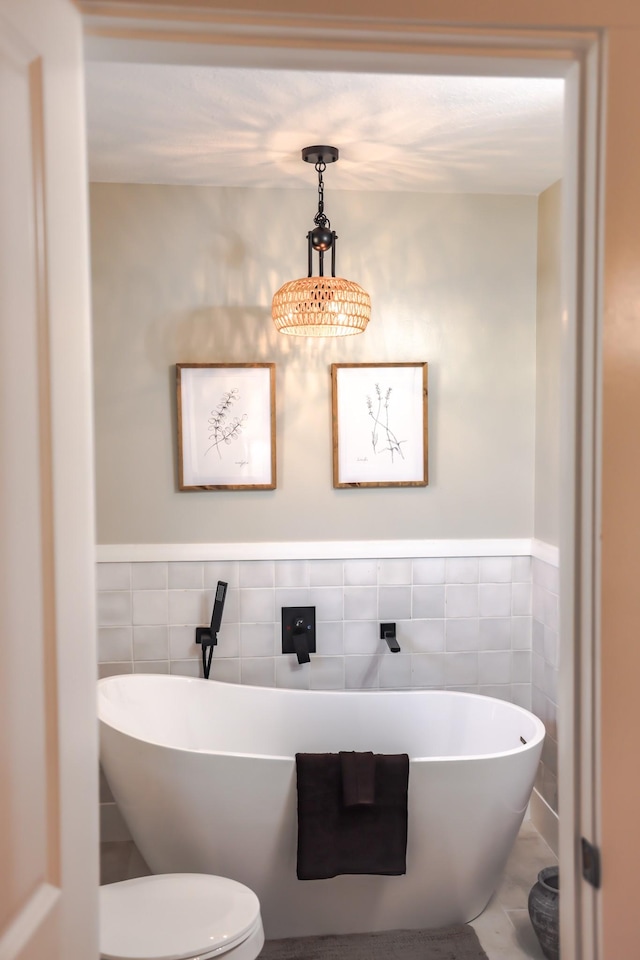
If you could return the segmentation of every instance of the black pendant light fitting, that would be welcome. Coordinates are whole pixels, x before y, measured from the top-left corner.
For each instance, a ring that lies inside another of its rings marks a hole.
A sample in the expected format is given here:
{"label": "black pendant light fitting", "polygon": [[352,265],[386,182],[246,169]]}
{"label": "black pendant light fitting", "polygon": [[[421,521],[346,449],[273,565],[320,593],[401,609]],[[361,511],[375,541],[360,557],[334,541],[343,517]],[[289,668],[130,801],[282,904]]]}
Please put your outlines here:
{"label": "black pendant light fitting", "polygon": [[[308,253],[308,274],[306,278],[287,282],[273,296],[272,315],[276,328],[280,333],[315,337],[342,336],[364,332],[370,317],[370,297],[357,283],[336,276],[336,242],[338,238],[324,209],[324,173],[328,165],[339,159],[339,148],[323,145],[313,145],[301,149],[302,161],[314,165],[318,178],[318,208],[314,218],[314,227],[307,233]],[[324,276],[324,256],[331,250],[331,277]],[[318,276],[313,275],[313,252],[318,254]]]}

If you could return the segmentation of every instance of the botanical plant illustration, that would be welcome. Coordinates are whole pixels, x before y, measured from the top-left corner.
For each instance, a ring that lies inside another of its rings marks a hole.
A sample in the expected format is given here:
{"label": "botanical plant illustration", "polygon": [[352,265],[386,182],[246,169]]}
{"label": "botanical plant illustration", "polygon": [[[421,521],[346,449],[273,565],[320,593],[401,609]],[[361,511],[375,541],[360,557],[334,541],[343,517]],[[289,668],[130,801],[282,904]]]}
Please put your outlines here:
{"label": "botanical plant illustration", "polygon": [[208,440],[213,442],[205,451],[205,455],[215,449],[222,460],[222,445],[229,445],[241,435],[243,427],[249,417],[246,413],[239,417],[231,417],[231,411],[233,404],[240,400],[239,388],[233,388],[223,394],[221,399],[216,408],[212,410],[208,422]]}
{"label": "botanical plant illustration", "polygon": [[371,441],[374,454],[379,455],[386,452],[390,454],[392,464],[396,455],[405,458],[400,446],[408,441],[399,439],[389,425],[390,415],[390,401],[392,390],[390,386],[384,394],[376,382],[375,387],[376,398],[372,401],[370,396],[365,397],[369,415],[373,421],[373,426],[371,434]]}

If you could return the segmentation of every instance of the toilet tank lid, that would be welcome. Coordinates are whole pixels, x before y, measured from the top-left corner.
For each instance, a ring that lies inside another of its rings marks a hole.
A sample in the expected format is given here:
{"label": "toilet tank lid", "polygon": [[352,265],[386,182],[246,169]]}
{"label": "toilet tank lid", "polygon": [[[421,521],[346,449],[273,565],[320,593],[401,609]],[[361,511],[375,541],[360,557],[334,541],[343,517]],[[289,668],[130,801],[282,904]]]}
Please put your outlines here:
{"label": "toilet tank lid", "polygon": [[231,879],[203,874],[161,874],[108,884],[100,887],[100,949],[102,960],[177,960],[222,953],[246,939],[253,931],[260,918],[260,906],[257,896],[247,887]]}

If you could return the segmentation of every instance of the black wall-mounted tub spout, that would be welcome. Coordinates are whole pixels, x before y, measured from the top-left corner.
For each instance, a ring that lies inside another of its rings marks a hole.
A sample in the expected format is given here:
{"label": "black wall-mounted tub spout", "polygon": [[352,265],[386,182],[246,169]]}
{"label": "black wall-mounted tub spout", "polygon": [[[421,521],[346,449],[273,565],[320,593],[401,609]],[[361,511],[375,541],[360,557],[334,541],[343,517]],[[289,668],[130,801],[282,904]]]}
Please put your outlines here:
{"label": "black wall-mounted tub spout", "polygon": [[401,649],[396,638],[396,623],[382,623],[380,626],[380,638],[385,640],[391,652],[400,652]]}
{"label": "black wall-mounted tub spout", "polygon": [[293,644],[299,665],[310,662],[310,657],[307,633],[307,628],[304,620],[301,618],[295,622],[293,629]]}

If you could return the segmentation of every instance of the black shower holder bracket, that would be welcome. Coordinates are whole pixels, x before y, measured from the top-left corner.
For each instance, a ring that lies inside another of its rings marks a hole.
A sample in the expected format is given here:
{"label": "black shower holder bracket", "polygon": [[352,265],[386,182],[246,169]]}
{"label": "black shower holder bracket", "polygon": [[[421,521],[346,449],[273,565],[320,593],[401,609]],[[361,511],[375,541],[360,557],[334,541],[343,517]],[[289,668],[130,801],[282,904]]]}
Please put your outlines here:
{"label": "black shower holder bracket", "polygon": [[218,638],[217,634],[212,634],[210,627],[196,627],[195,633],[196,637],[195,642],[204,646],[217,646]]}

